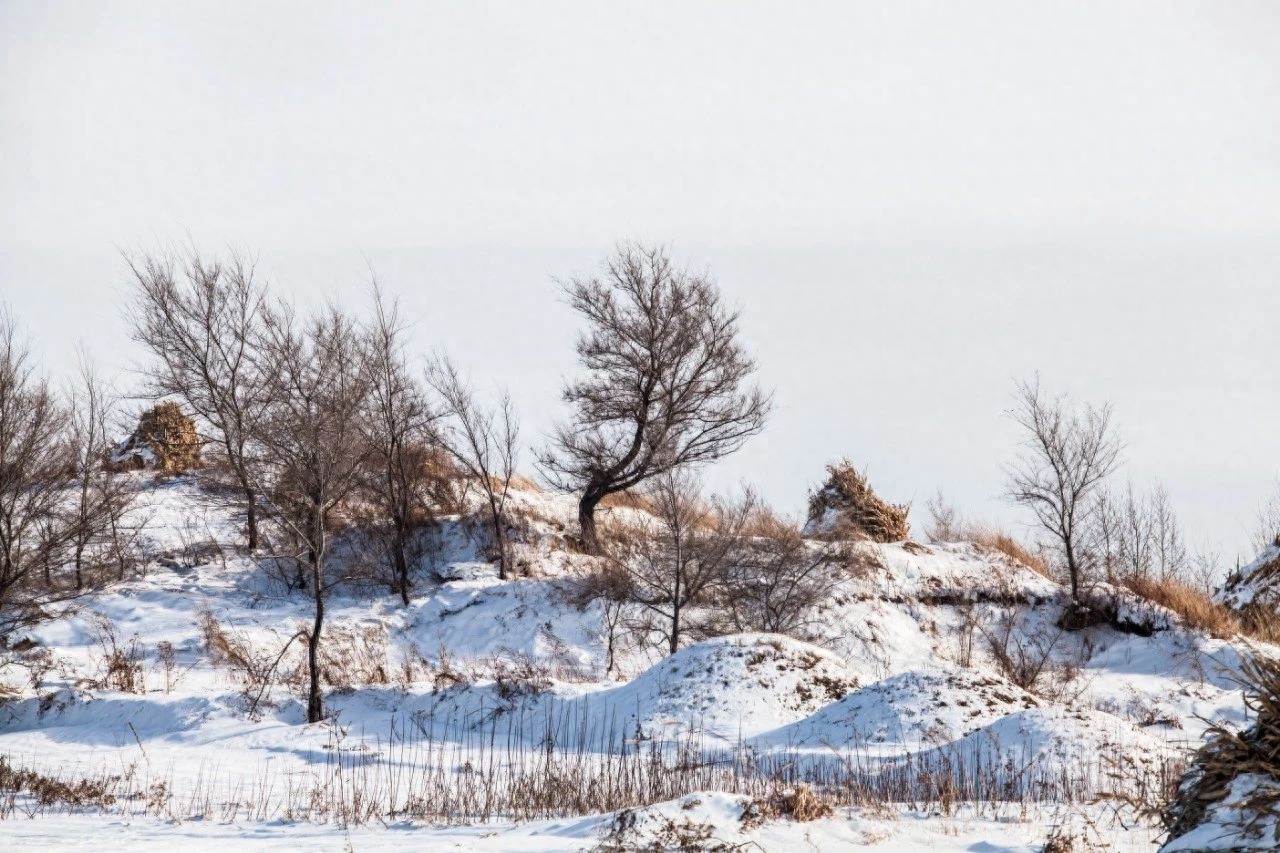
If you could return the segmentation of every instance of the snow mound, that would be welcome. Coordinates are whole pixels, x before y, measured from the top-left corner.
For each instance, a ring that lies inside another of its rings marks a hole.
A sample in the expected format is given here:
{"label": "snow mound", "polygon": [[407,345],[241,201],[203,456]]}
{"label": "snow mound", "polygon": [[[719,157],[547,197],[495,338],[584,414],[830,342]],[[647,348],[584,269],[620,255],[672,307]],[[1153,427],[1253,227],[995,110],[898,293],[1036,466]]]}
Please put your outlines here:
{"label": "snow mound", "polygon": [[963,670],[949,671],[916,671],[902,673],[860,689],[825,707],[806,719],[766,734],[760,740],[773,744],[800,747],[844,747],[853,744],[888,743],[917,745],[949,742],[989,725],[1011,714],[1040,706],[1039,700],[1028,692],[1002,679]]}
{"label": "snow mound", "polygon": [[1252,562],[1230,575],[1214,597],[1224,605],[1238,611],[1258,607],[1275,610],[1280,603],[1280,545],[1273,544],[1266,549]]}
{"label": "snow mound", "polygon": [[922,763],[944,765],[961,761],[973,768],[1001,766],[1014,771],[1032,770],[1038,778],[1049,778],[1062,773],[1076,773],[1086,768],[1102,771],[1112,762],[1153,767],[1170,754],[1170,747],[1120,718],[1099,710],[1055,706],[1035,708],[1010,714],[959,739],[915,756]]}
{"label": "snow mound", "polygon": [[590,695],[581,700],[627,731],[638,731],[645,737],[667,738],[700,733],[711,739],[731,742],[797,721],[844,696],[858,686],[858,677],[841,659],[823,649],[782,635],[742,634],[707,640],[676,652],[625,685]]}
{"label": "snow mound", "polygon": [[1160,849],[1160,853],[1198,853],[1202,851],[1232,851],[1238,853],[1245,851],[1275,851],[1280,840],[1280,825],[1274,811],[1257,807],[1257,802],[1273,802],[1280,798],[1280,782],[1268,775],[1260,774],[1245,774],[1228,781],[1223,799],[1210,805],[1202,821],[1193,829],[1171,840]]}

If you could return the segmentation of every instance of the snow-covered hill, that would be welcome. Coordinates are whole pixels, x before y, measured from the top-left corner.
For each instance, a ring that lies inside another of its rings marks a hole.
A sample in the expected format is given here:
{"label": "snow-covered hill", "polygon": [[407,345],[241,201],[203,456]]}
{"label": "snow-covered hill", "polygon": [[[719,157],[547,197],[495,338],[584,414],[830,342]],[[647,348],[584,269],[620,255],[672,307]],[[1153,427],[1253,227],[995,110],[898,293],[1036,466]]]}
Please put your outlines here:
{"label": "snow-covered hill", "polygon": [[[1065,788],[1041,788],[1042,809],[1014,820],[996,804],[964,805],[930,823],[908,809],[878,814],[845,810],[810,824],[742,821],[744,795],[678,790],[679,779],[742,784],[749,767],[818,767],[815,783],[844,771],[873,785],[907,777],[901,767],[999,768],[1011,802],[1028,802],[1019,785],[1054,776],[1082,797],[1116,784],[1103,765],[1122,758],[1129,772],[1149,771],[1194,749],[1208,720],[1242,723],[1244,706],[1230,675],[1247,647],[1190,631],[1171,612],[1123,595],[1115,623],[1072,633],[1056,627],[1062,603],[1059,585],[1000,554],[968,544],[859,544],[857,566],[815,610],[807,639],[755,634],[708,638],[665,658],[653,645],[619,640],[611,652],[603,607],[576,601],[573,584],[592,564],[567,544],[573,502],[529,489],[515,493],[513,511],[523,526],[515,557],[525,576],[500,582],[466,521],[449,522],[427,551],[408,607],[376,585],[352,583],[336,592],[328,607],[329,722],[308,726],[298,684],[299,644],[286,651],[270,679],[258,678],[310,615],[310,599],[273,580],[267,567],[235,550],[236,522],[188,480],[148,481],[135,514],[147,531],[152,557],[145,576],[84,598],[16,640],[24,664],[0,669],[9,697],[0,707],[0,755],[10,764],[62,779],[114,776],[113,790],[136,792],[93,814],[48,814],[35,821],[0,820],[0,839],[55,848],[82,833],[103,831],[116,846],[225,845],[238,838],[266,848],[293,840],[318,849],[334,839],[312,823],[354,825],[354,849],[392,847],[406,836],[374,828],[381,822],[465,849],[562,850],[605,844],[619,832],[652,841],[670,817],[712,828],[708,837],[784,850],[808,836],[819,850],[860,843],[892,849],[944,849],[988,839],[1008,850],[1037,849],[1049,827],[1070,819]],[[552,765],[577,790],[621,775],[664,803],[635,814],[576,818],[491,806],[484,829],[429,829],[435,808],[415,796],[480,797],[493,780],[527,781]],[[706,766],[643,770],[634,756],[667,749],[708,758]],[[372,822],[306,798],[355,795],[380,797]],[[1116,831],[1111,841],[1151,850],[1151,833]],[[9,818],[21,814],[22,797],[10,797]]]}

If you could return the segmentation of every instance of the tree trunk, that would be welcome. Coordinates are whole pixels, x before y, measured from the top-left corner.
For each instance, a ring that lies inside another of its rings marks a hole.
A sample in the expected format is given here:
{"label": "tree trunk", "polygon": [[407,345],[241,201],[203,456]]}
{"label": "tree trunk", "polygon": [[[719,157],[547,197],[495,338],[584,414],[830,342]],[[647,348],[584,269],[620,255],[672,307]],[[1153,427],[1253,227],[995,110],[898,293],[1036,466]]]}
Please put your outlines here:
{"label": "tree trunk", "polygon": [[584,551],[588,554],[594,556],[600,556],[601,552],[595,520],[595,509],[605,495],[589,488],[584,493],[579,504],[579,521]]}
{"label": "tree trunk", "polygon": [[499,579],[504,580],[508,578],[508,550],[506,534],[496,500],[491,496],[489,502],[492,528],[499,554],[498,561],[499,573]]}
{"label": "tree trunk", "polygon": [[410,586],[409,579],[409,568],[406,553],[406,537],[402,523],[396,522],[396,532],[393,544],[393,559],[401,600],[406,607],[410,604],[409,590]]}
{"label": "tree trunk", "polygon": [[312,557],[312,578],[314,609],[314,617],[313,626],[308,639],[308,664],[309,670],[308,723],[318,723],[323,717],[323,707],[320,684],[320,664],[318,655],[324,616],[324,586],[323,582],[324,536],[323,515],[317,512],[317,519],[313,534],[317,539],[313,542]]}
{"label": "tree trunk", "polygon": [[252,488],[245,487],[247,540],[245,545],[250,552],[256,551],[259,544],[259,535],[256,502],[256,494]]}
{"label": "tree trunk", "polygon": [[320,585],[317,571],[314,586],[317,591],[314,596],[315,612],[313,626],[308,639],[308,656],[309,678],[308,707],[307,714],[309,723],[319,722],[323,717],[323,709],[320,684],[320,668],[318,653],[324,615],[323,595],[318,592]]}

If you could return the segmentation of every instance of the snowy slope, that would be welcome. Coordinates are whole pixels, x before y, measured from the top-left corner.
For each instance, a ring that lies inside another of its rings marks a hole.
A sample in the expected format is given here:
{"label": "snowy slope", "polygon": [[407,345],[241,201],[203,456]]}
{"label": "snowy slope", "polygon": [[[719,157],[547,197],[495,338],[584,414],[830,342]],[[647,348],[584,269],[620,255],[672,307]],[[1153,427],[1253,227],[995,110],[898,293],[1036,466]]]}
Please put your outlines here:
{"label": "snowy slope", "polygon": [[[407,608],[383,588],[359,584],[337,590],[328,607],[329,650],[347,674],[325,697],[332,721],[308,727],[296,679],[302,659],[296,643],[281,660],[280,677],[252,714],[244,674],[211,658],[202,622],[209,617],[250,654],[273,658],[309,616],[309,599],[270,580],[264,567],[235,550],[239,522],[186,480],[149,484],[135,515],[152,557],[146,575],[89,597],[24,636],[40,667],[0,669],[0,679],[16,696],[0,706],[0,756],[53,773],[133,766],[177,791],[271,784],[278,804],[294,779],[325,785],[332,755],[372,761],[378,772],[402,772],[425,754],[445,765],[464,767],[486,741],[529,757],[545,746],[590,752],[681,742],[712,750],[747,748],[785,764],[788,754],[852,751],[890,764],[899,758],[925,764],[950,754],[1087,777],[1092,786],[1107,784],[1097,769],[1102,756],[1127,754],[1148,765],[1196,746],[1206,718],[1240,724],[1244,711],[1231,675],[1246,647],[1190,632],[1164,611],[1148,637],[1104,627],[1067,633],[1054,627],[1061,611],[1059,586],[1007,558],[968,544],[859,544],[857,568],[813,614],[810,642],[772,635],[736,635],[689,644],[668,658],[655,648],[621,643],[606,675],[607,635],[599,606],[573,604],[573,582],[591,563],[569,545],[573,501],[524,489],[512,497],[522,527],[515,555],[525,577],[498,581],[473,524],[449,522],[417,570],[414,594]],[[942,834],[907,817],[886,821],[852,812],[809,825],[764,825],[725,839],[787,850],[805,836],[910,850],[911,839],[1003,840],[1008,849],[1024,849],[1046,831],[1044,823],[1010,829],[975,816],[972,826]],[[476,849],[583,849],[599,842],[611,825],[610,816],[502,826],[492,841],[481,830],[436,830],[430,841]],[[165,845],[165,828],[90,816],[49,816],[26,826],[0,819],[0,836],[48,846],[92,823],[131,845]],[[1002,676],[992,650],[998,644],[1044,655],[1054,679],[1036,695]],[[280,811],[255,830],[185,824],[168,831],[217,843],[260,836],[266,848],[290,836],[270,828]],[[728,825],[737,800],[709,792],[687,810],[685,802],[652,807]],[[114,689],[104,680],[111,650],[131,655],[139,682],[131,692]],[[357,850],[385,843],[375,831],[359,829]],[[289,831],[320,846],[325,833],[294,827]]]}

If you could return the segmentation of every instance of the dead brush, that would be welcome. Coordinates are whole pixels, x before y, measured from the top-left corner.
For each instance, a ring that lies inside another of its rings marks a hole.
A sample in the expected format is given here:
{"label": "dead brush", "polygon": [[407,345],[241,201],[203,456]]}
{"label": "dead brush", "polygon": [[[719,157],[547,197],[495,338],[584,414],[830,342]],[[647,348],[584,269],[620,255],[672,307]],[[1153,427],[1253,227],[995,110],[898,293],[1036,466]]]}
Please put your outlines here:
{"label": "dead brush", "polygon": [[1198,826],[1210,810],[1232,793],[1232,783],[1241,776],[1256,776],[1271,783],[1256,785],[1232,804],[1232,811],[1241,815],[1241,821],[1255,825],[1280,819],[1280,661],[1259,655],[1242,662],[1237,679],[1243,689],[1245,705],[1255,722],[1240,732],[1215,723],[1207,730],[1205,742],[1196,753],[1175,794],[1162,815],[1170,838],[1177,838]]}
{"label": "dead brush", "polygon": [[986,524],[977,523],[964,525],[959,532],[959,538],[999,553],[1023,565],[1049,580],[1056,580],[1053,571],[1043,555],[1032,550],[1020,542],[1016,537],[1004,530]]}
{"label": "dead brush", "polygon": [[144,655],[136,635],[123,645],[119,641],[112,623],[106,617],[96,616],[94,620],[93,633],[102,652],[100,666],[102,675],[91,683],[93,687],[129,693],[146,693],[143,665]]}
{"label": "dead brush", "polygon": [[525,655],[517,654],[503,657],[493,656],[490,665],[492,670],[496,692],[501,699],[509,702],[523,697],[547,692],[552,686],[549,669]]}
{"label": "dead brush", "polygon": [[753,827],[770,820],[787,819],[799,822],[808,822],[831,816],[834,812],[830,803],[817,795],[809,785],[802,784],[794,786],[779,788],[765,797],[754,799],[746,805],[741,816],[741,821],[745,827]]}
{"label": "dead brush", "polygon": [[387,652],[387,632],[385,626],[378,624],[354,628],[329,627],[320,650],[323,677],[329,685],[339,691],[350,692],[359,686],[388,684],[390,667]]}
{"label": "dead brush", "polygon": [[300,629],[286,640],[278,653],[259,652],[244,635],[224,629],[212,612],[205,609],[198,614],[197,623],[202,635],[206,655],[214,665],[227,668],[231,675],[242,682],[241,694],[251,717],[256,717],[264,702],[269,703],[271,689],[281,672],[282,664],[294,642],[305,638],[305,631]]}
{"label": "dead brush", "polygon": [[116,778],[105,776],[97,776],[69,781],[28,768],[15,767],[5,756],[0,756],[0,793],[11,795],[5,803],[5,811],[11,810],[15,799],[12,795],[28,795],[41,811],[51,807],[64,811],[80,810],[88,808],[107,809],[118,801],[114,791]]}
{"label": "dead brush", "polygon": [[1208,594],[1176,578],[1158,578],[1137,574],[1123,578],[1122,585],[1140,597],[1173,611],[1191,628],[1202,631],[1217,639],[1229,639],[1243,632],[1241,620],[1228,608],[1214,601]]}

